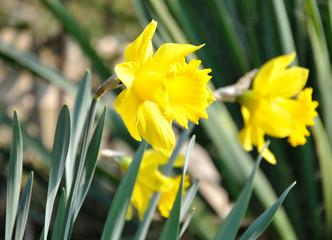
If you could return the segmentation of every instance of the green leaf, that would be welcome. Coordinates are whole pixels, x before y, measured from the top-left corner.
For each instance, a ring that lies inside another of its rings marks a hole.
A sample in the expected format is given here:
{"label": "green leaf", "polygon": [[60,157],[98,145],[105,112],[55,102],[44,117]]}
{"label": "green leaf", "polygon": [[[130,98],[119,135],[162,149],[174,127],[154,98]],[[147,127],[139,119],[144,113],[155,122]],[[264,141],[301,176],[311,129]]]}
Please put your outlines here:
{"label": "green leaf", "polygon": [[106,107],[105,107],[101,117],[100,118],[97,126],[93,135],[87,152],[86,159],[84,165],[84,170],[81,177],[81,181],[79,189],[78,188],[77,204],[74,216],[74,222],[75,220],[86,196],[92,181],[97,164],[97,161],[99,152],[104,125],[106,113]]}
{"label": "green leaf", "polygon": [[323,199],[325,211],[326,227],[327,232],[330,237],[332,236],[332,180],[332,176],[331,172],[332,168],[332,153],[327,134],[322,124],[321,119],[317,116],[315,119],[315,126],[311,127],[313,135],[315,141],[315,145],[317,150],[318,160],[321,176],[321,182],[323,195]]}
{"label": "green leaf", "polygon": [[73,112],[72,116],[71,131],[71,136],[65,170],[66,172],[66,188],[69,192],[74,176],[74,169],[77,151],[80,138],[82,134],[83,129],[88,110],[91,97],[91,71],[87,70],[80,84],[76,98]]}
{"label": "green leaf", "polygon": [[[207,120],[203,119],[200,122],[206,131],[210,136],[213,144],[216,148],[220,160],[216,162],[220,170],[223,167],[230,175],[233,182],[235,187],[239,183],[245,183],[245,177],[250,175],[251,170],[254,166],[253,159],[243,150],[238,141],[237,135],[238,131],[230,115],[227,110],[225,105],[219,102],[216,102],[210,106],[207,110],[209,117]],[[267,208],[273,204],[277,199],[274,191],[266,176],[258,169],[256,177],[256,183],[254,186],[254,191],[258,200],[262,205],[263,207]],[[273,224],[281,239],[297,239],[293,228],[284,210],[285,209],[280,209],[272,224]]]}
{"label": "green leaf", "polygon": [[62,227],[60,239],[69,239],[70,237],[74,221],[74,217],[75,209],[77,208],[77,204],[78,190],[80,186],[82,173],[83,174],[87,151],[90,138],[94,124],[95,117],[98,104],[99,101],[93,97],[91,104],[86,124],[82,142],[79,156],[77,161],[77,165],[75,166],[75,170],[73,183],[71,187],[66,208],[64,220]]}
{"label": "green leaf", "polygon": [[253,240],[258,238],[268,226],[272,220],[288,193],[296,183],[297,182],[294,182],[286,189],[276,202],[253,222],[243,235],[240,240]]}
{"label": "green leaf", "polygon": [[195,141],[195,137],[194,135],[191,139],[190,143],[189,143],[186,155],[184,167],[182,173],[182,175],[179,188],[171,211],[168,219],[167,220],[159,239],[161,240],[178,239],[179,232],[180,218],[181,210],[182,198],[184,179],[187,169],[191,155],[192,150],[194,146]]}
{"label": "green leaf", "polygon": [[90,59],[94,67],[103,78],[107,79],[111,74],[108,67],[106,67],[102,59],[98,56],[96,52],[92,47],[89,39],[83,30],[79,25],[72,17],[65,8],[59,0],[41,0],[57,18],[61,22],[65,28],[76,40],[81,47],[84,52]]}
{"label": "green leaf", "polygon": [[[274,0],[272,1],[273,5],[273,9],[275,13],[276,20],[278,28],[279,35],[282,48],[282,53],[285,54],[289,54],[296,51],[293,37],[289,20],[288,19],[287,13],[284,2],[283,0]],[[297,65],[297,60],[296,58],[293,64]]]}
{"label": "green leaf", "polygon": [[[306,18],[306,25],[311,46],[317,78],[316,78],[318,85],[321,99],[322,117],[324,121],[327,134],[330,144],[330,149],[332,146],[332,110],[331,112],[332,104],[332,95],[330,94],[332,90],[332,84],[331,80],[332,76],[331,62],[328,47],[326,42],[326,38],[321,18],[319,13],[319,9],[317,5],[316,1],[310,0],[305,0],[304,3],[306,12],[304,14],[309,16]],[[332,235],[332,222],[329,222],[330,230]]]}
{"label": "green leaf", "polygon": [[188,227],[195,213],[195,208],[193,208],[189,213],[185,220],[185,221],[182,226],[180,231],[178,239],[180,240],[182,236]]}
{"label": "green leaf", "polygon": [[18,117],[16,111],[14,111],[12,143],[10,152],[9,167],[7,185],[7,190],[6,213],[6,223],[5,240],[11,240],[13,232],[15,220],[16,215],[18,206],[20,189],[21,183],[22,172],[23,158],[23,149],[22,136],[19,122]]}
{"label": "green leaf", "polygon": [[32,189],[33,181],[34,174],[31,172],[26,183],[20,202],[19,208],[18,210],[16,227],[15,236],[15,240],[19,240],[23,239],[24,234],[27,220],[28,216],[31,198]]}
{"label": "green leaf", "polygon": [[137,176],[140,166],[144,151],[146,147],[146,142],[143,140],[135,154],[133,160],[125,174],[118,188],[109,211],[102,235],[102,240],[108,240],[110,239],[115,240],[119,239],[124,225],[128,207],[130,203],[130,201]]}
{"label": "green leaf", "polygon": [[61,237],[61,229],[63,220],[65,213],[66,205],[67,203],[66,190],[63,188],[61,192],[61,195],[57,212],[55,222],[53,228],[51,240],[61,240],[60,235]]}
{"label": "green leaf", "polygon": [[63,89],[66,89],[67,92],[76,92],[76,85],[70,82],[60,73],[43,65],[39,60],[38,57],[30,53],[22,52],[19,51],[13,46],[5,44],[0,40],[0,56],[8,60],[12,61],[30,71],[40,77],[50,82]]}
{"label": "green leaf", "polygon": [[222,223],[213,239],[215,240],[222,239],[234,239],[240,226],[242,220],[248,207],[249,202],[251,197],[254,183],[255,176],[261,162],[262,158],[262,154],[267,147],[268,143],[260,154],[257,160],[254,168],[249,179],[248,179],[246,184],[236,202],[231,211],[226,218]]}
{"label": "green leaf", "polygon": [[[146,239],[146,236],[148,232],[152,219],[153,215],[154,214],[158,204],[158,201],[160,196],[160,192],[153,194],[151,198],[148,206],[144,214],[143,220],[141,222],[136,232],[134,240],[142,240]],[[183,145],[188,138],[192,131],[195,125],[194,123],[190,122],[188,128],[181,133],[180,138],[179,138],[170,158],[163,172],[163,175],[168,176],[169,176],[173,168],[174,163],[178,156],[180,150]]]}
{"label": "green leaf", "polygon": [[190,207],[197,193],[199,185],[199,179],[196,179],[190,186],[187,190],[185,196],[184,194],[181,208],[180,220],[182,221],[182,220]]}
{"label": "green leaf", "polygon": [[65,104],[60,113],[56,129],[53,148],[49,180],[48,186],[46,207],[44,228],[43,232],[42,237],[45,240],[47,239],[48,231],[52,214],[54,202],[60,183],[63,173],[65,165],[65,161],[67,157],[68,150],[70,137],[70,117],[68,108]]}

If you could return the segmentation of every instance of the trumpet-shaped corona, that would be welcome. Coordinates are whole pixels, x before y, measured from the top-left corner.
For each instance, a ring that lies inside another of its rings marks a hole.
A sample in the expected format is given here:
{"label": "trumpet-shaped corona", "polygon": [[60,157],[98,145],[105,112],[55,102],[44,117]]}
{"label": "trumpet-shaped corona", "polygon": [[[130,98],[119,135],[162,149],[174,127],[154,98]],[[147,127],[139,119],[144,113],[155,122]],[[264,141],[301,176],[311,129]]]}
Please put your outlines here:
{"label": "trumpet-shaped corona", "polygon": [[117,97],[114,104],[115,108],[120,114],[128,130],[133,138],[139,141],[143,138],[152,145],[154,149],[161,152],[169,157],[175,145],[175,137],[172,128],[172,120],[176,120],[181,125],[187,129],[188,120],[198,124],[199,118],[208,118],[206,109],[214,100],[212,92],[206,85],[212,76],[207,75],[212,71],[209,69],[198,70],[201,61],[193,60],[188,63],[185,62],[185,56],[201,48],[203,45],[197,46],[186,44],[167,43],[162,45],[153,56],[152,38],[157,26],[157,22],[152,21],[138,38],[125,49],[124,58],[125,62],[115,66],[116,75],[127,88]]}
{"label": "trumpet-shaped corona", "polygon": [[[295,53],[292,54],[280,56],[269,61],[262,66],[259,70],[253,81],[253,87],[245,92],[237,99],[242,106],[241,110],[244,121],[244,127],[239,134],[239,139],[241,143],[246,151],[251,151],[254,145],[260,153],[263,149],[265,144],[264,135],[267,134],[273,137],[280,138],[288,137],[288,141],[293,147],[305,144],[307,138],[310,134],[306,127],[314,125],[313,118],[318,114],[315,110],[319,103],[312,100],[312,88],[304,88],[308,77],[308,70],[304,68],[295,66],[287,68],[295,57]],[[276,159],[272,152],[267,149],[263,152],[263,156],[269,163],[276,164]]]}

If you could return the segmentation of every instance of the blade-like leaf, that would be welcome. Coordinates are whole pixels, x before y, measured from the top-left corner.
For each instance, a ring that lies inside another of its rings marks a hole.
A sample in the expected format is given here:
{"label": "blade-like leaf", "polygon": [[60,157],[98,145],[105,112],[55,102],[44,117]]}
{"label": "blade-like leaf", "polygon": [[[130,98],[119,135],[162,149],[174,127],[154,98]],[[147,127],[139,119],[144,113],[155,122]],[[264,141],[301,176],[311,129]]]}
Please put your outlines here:
{"label": "blade-like leaf", "polygon": [[48,187],[46,207],[45,216],[44,230],[42,236],[44,240],[47,240],[48,231],[52,214],[54,202],[60,183],[63,173],[69,145],[70,135],[70,117],[68,108],[65,104],[60,113],[56,129],[53,148]]}
{"label": "blade-like leaf", "polygon": [[[136,240],[142,240],[146,239],[146,236],[148,232],[149,227],[151,223],[153,215],[157,207],[159,198],[160,196],[160,191],[159,193],[155,193],[150,199],[150,201],[148,207],[145,212],[143,219],[140,224],[134,238]],[[164,175],[168,176],[171,172],[173,168],[174,163],[178,155],[181,148],[191,133],[194,127],[194,123],[190,122],[189,125],[188,129],[184,130],[181,134],[176,146],[173,151],[168,163],[167,164],[163,172]]]}
{"label": "blade-like leaf", "polygon": [[95,131],[93,135],[87,152],[86,159],[84,166],[84,170],[81,179],[80,188],[79,186],[77,201],[77,207],[74,216],[74,220],[75,220],[82,205],[91,184],[94,173],[96,168],[100,145],[103,131],[106,113],[106,107],[105,107],[103,112],[96,127]]}
{"label": "blade-like leaf", "polygon": [[319,167],[320,167],[322,189],[323,191],[323,197],[325,209],[325,216],[327,225],[326,229],[329,230],[328,234],[332,237],[332,187],[331,189],[332,179],[331,171],[332,169],[332,153],[327,134],[319,117],[315,117],[315,125],[311,128],[312,130],[313,136],[315,140],[315,144],[317,151]]}
{"label": "blade-like leaf", "polygon": [[33,172],[31,172],[26,183],[20,202],[19,208],[18,210],[16,227],[15,236],[15,240],[19,240],[23,239],[24,234],[27,220],[30,206],[31,196],[33,183],[33,179],[34,175]]}
{"label": "blade-like leaf", "polygon": [[213,239],[215,240],[222,239],[235,239],[235,237],[239,228],[248,206],[252,193],[254,182],[255,176],[262,158],[262,154],[265,148],[260,154],[257,160],[254,168],[249,179],[248,180],[231,211],[221,225]]}
{"label": "blade-like leaf", "polygon": [[[245,182],[245,177],[250,175],[251,169],[253,169],[254,164],[252,159],[248,154],[244,152],[238,141],[237,137],[238,131],[227,110],[225,105],[218,102],[211,105],[208,109],[209,118],[206,120],[202,118],[201,123],[204,128],[209,134],[218,153],[223,162],[218,161],[219,167],[223,167],[231,174],[232,178],[231,180],[237,182]],[[256,178],[257,178],[256,184],[254,186],[254,191],[258,200],[262,205],[263,207],[267,208],[273,204],[277,199],[274,191],[266,176],[258,169]],[[272,224],[276,228],[281,239],[297,239],[295,232],[284,210],[280,209]]]}
{"label": "blade-like leaf", "polygon": [[93,98],[91,104],[86,124],[82,142],[80,152],[75,169],[73,183],[71,187],[66,208],[64,220],[62,227],[60,239],[69,239],[74,221],[74,216],[75,210],[77,207],[78,188],[79,190],[81,180],[80,180],[84,170],[84,165],[86,160],[86,156],[90,139],[92,132],[93,127],[96,114],[97,107],[99,102],[97,99]]}
{"label": "blade-like leaf", "polygon": [[197,193],[199,185],[199,179],[196,179],[187,190],[186,194],[183,197],[183,198],[181,209],[180,220],[181,222],[190,207]]}
{"label": "blade-like leaf", "polygon": [[12,46],[5,44],[0,40],[0,56],[10,60],[19,65],[23,67],[40,77],[52,83],[69,92],[76,92],[76,85],[70,82],[58,72],[45,66],[39,61],[38,57],[30,53],[22,52],[19,51]]}
{"label": "blade-like leaf", "polygon": [[90,58],[92,63],[94,67],[99,73],[103,78],[107,79],[111,75],[109,69],[105,65],[102,60],[97,54],[95,50],[93,49],[87,36],[83,30],[79,25],[72,17],[68,12],[66,8],[63,6],[61,1],[57,0],[41,0],[50,10],[57,18],[63,25],[66,29],[76,40],[79,44],[86,55]]}
{"label": "blade-like leaf", "polygon": [[84,124],[88,111],[90,101],[91,97],[91,74],[89,70],[87,70],[80,84],[78,92],[76,98],[73,112],[72,116],[71,131],[71,136],[65,170],[66,172],[66,190],[69,192],[73,180],[74,168],[77,150],[80,138],[81,137]]}
{"label": "blade-like leaf", "polygon": [[195,209],[193,208],[188,215],[180,231],[178,239],[181,239],[182,236],[188,227],[195,213]]}
{"label": "blade-like leaf", "polygon": [[294,182],[286,189],[276,202],[253,222],[243,235],[240,240],[253,240],[258,238],[268,226],[272,220],[274,216],[284,200],[288,193],[296,183],[297,182]]}
{"label": "blade-like leaf", "polygon": [[61,229],[63,220],[65,213],[66,206],[67,202],[66,191],[65,189],[62,189],[59,204],[55,221],[53,228],[52,236],[51,239],[54,240],[61,240],[60,235],[61,237]]}
{"label": "blade-like leaf", "polygon": [[125,219],[135,183],[143,155],[147,143],[143,140],[134,156],[133,160],[125,174],[116,193],[114,198],[106,221],[101,239],[104,240],[114,239],[115,240],[119,239],[125,222]]}
{"label": "blade-like leaf", "polygon": [[179,188],[171,211],[168,219],[167,220],[159,239],[162,240],[177,239],[178,237],[180,221],[181,206],[182,202],[182,198],[184,179],[187,169],[191,155],[192,150],[194,146],[195,140],[195,136],[193,136],[188,146],[188,149],[186,154],[184,167],[183,170]]}
{"label": "blade-like leaf", "polygon": [[12,143],[10,152],[9,167],[7,185],[7,190],[6,213],[6,225],[5,240],[11,240],[12,238],[13,231],[18,205],[20,189],[22,173],[23,155],[23,149],[22,136],[19,122],[18,117],[16,111],[14,113],[13,126]]}

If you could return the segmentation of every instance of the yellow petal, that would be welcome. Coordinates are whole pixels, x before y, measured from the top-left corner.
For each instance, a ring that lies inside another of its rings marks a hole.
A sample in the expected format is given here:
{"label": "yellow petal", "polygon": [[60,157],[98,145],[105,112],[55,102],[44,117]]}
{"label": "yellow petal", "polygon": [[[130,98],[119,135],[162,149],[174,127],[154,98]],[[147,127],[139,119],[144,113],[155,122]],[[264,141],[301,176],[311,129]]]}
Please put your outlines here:
{"label": "yellow petal", "polygon": [[[158,209],[163,217],[168,218],[177,194],[181,179],[181,177],[180,175],[176,177],[171,179],[173,187],[167,191],[162,192],[159,200]],[[186,191],[184,190],[190,186],[190,177],[187,175],[185,175],[184,182],[184,186],[183,184],[184,189],[183,193]]]}
{"label": "yellow petal", "polygon": [[129,88],[121,92],[115,101],[114,106],[117,111],[121,116],[128,130],[132,137],[138,141],[141,141],[141,139],[137,126],[138,108],[142,105],[142,101],[138,99],[133,91]]}
{"label": "yellow petal", "polygon": [[196,46],[188,44],[166,43],[161,46],[157,51],[153,57],[152,62],[152,68],[159,72],[164,72],[168,70],[171,64],[175,63],[180,59],[197,50],[203,46],[205,45]]}
{"label": "yellow petal", "polygon": [[263,153],[263,158],[266,160],[271,164],[275,165],[277,162],[275,157],[273,153],[267,148],[266,148]]}
{"label": "yellow petal", "polygon": [[177,120],[179,124],[187,128],[188,126],[187,124],[188,120],[198,124],[199,118],[207,118],[208,116],[206,110],[210,102],[211,94],[206,88],[206,84],[209,80],[212,77],[207,74],[211,71],[210,69],[198,70],[198,66],[200,63],[200,61],[192,60],[189,64],[185,64],[178,68],[174,74],[169,74],[167,81],[168,91],[168,95],[170,110],[166,117]]}
{"label": "yellow petal", "polygon": [[252,147],[251,130],[251,126],[249,125],[250,126],[246,126],[238,133],[239,140],[245,151],[251,151],[253,147]]}
{"label": "yellow petal", "polygon": [[[152,165],[158,166],[167,164],[169,160],[170,159],[160,152],[156,151],[153,149],[148,149],[144,151],[143,159],[141,164],[141,168],[148,168]],[[175,159],[174,167],[180,167],[184,165],[185,158],[184,156],[179,154],[176,160]]]}
{"label": "yellow petal", "polygon": [[140,184],[146,188],[150,189],[152,191],[163,191],[167,190],[172,187],[172,185],[168,177],[164,176],[158,169],[159,168],[155,165],[148,168],[142,169],[140,170],[139,175],[137,180]]}
{"label": "yellow petal", "polygon": [[131,200],[132,205],[137,209],[140,221],[141,220],[142,220],[146,209],[148,205],[150,199],[150,195],[152,192],[148,189],[143,187],[139,184],[136,183],[134,187],[134,188]]}
{"label": "yellow petal", "polygon": [[146,101],[139,110],[137,122],[138,128],[141,135],[146,141],[152,145],[155,150],[160,152],[169,157],[174,149],[175,143],[175,137],[174,133],[172,129],[172,124],[171,120],[165,119],[161,112],[161,111],[158,105],[154,103]]}
{"label": "yellow petal", "polygon": [[136,73],[138,66],[138,64],[134,62],[123,62],[125,63],[117,64],[115,67],[115,72],[117,75],[117,76],[127,88],[130,88],[135,78]]}
{"label": "yellow petal", "polygon": [[259,70],[254,79],[253,84],[253,90],[258,91],[272,81],[274,77],[282,71],[286,69],[289,64],[293,61],[296,55],[295,53],[291,53],[293,54],[279,56],[265,63]]}
{"label": "yellow petal", "polygon": [[126,220],[128,221],[132,219],[133,213],[133,206],[130,204],[128,207],[126,216]]}
{"label": "yellow petal", "polygon": [[305,85],[307,81],[309,70],[301,67],[292,67],[290,68],[285,70],[281,72],[274,77],[273,80],[269,82],[259,90],[259,92],[267,94],[270,96],[277,96],[289,98],[294,96],[300,92]]}
{"label": "yellow petal", "polygon": [[124,58],[126,62],[136,62],[140,64],[141,64],[148,60],[152,58],[153,49],[151,40],[155,31],[157,26],[157,22],[153,20],[152,20],[149,25],[145,28],[142,34],[133,42],[126,47],[124,55]]}

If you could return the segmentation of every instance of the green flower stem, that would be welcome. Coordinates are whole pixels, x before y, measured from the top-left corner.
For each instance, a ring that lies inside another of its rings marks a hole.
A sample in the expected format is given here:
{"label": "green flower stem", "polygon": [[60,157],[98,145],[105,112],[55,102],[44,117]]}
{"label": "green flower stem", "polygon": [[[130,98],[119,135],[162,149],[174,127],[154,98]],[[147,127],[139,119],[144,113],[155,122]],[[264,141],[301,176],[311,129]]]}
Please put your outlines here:
{"label": "green flower stem", "polygon": [[75,168],[75,173],[72,187],[71,187],[67,205],[66,208],[64,220],[60,239],[70,239],[71,232],[74,221],[74,212],[76,208],[77,200],[77,194],[82,173],[87,152],[89,140],[91,136],[94,121],[99,100],[93,97],[92,101],[87,121],[86,125],[86,129],[83,138],[82,145],[78,161],[78,167]]}

